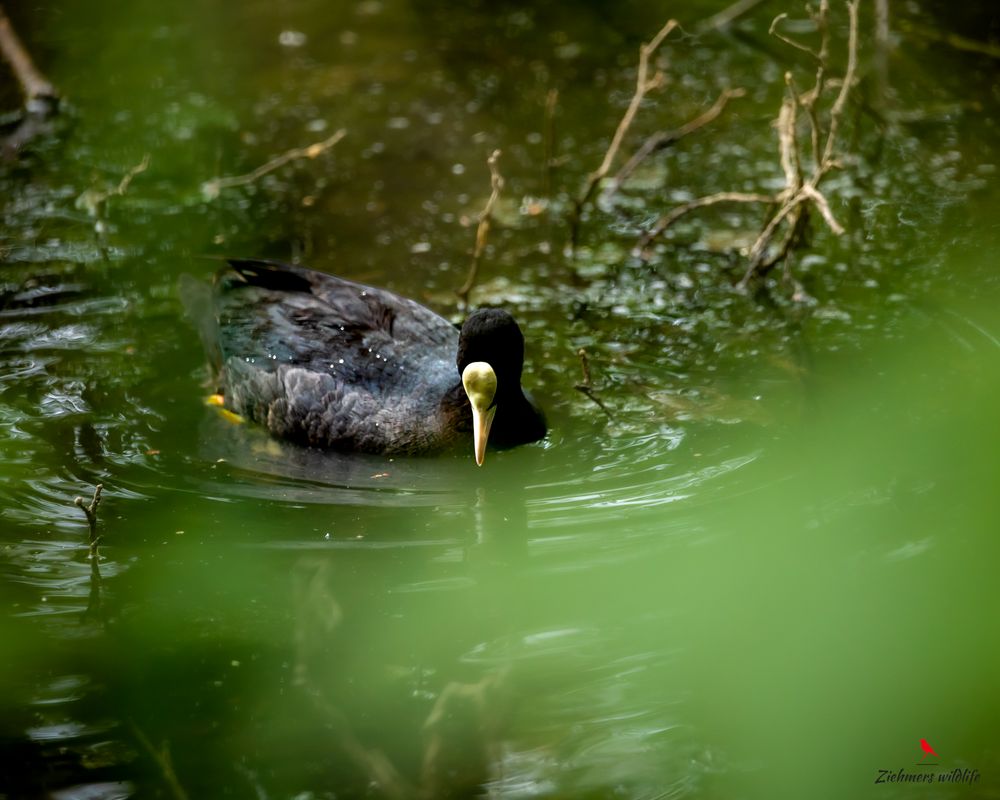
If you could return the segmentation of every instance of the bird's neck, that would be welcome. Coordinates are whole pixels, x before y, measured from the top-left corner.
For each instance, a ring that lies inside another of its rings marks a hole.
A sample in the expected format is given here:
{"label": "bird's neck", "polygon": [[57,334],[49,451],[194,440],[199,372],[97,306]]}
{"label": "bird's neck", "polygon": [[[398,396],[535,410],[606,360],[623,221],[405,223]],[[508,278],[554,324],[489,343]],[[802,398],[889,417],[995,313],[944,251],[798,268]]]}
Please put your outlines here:
{"label": "bird's neck", "polygon": [[545,434],[545,423],[543,415],[525,394],[519,384],[503,393],[498,392],[496,399],[497,412],[494,421],[490,439],[500,446],[508,446],[536,440]]}

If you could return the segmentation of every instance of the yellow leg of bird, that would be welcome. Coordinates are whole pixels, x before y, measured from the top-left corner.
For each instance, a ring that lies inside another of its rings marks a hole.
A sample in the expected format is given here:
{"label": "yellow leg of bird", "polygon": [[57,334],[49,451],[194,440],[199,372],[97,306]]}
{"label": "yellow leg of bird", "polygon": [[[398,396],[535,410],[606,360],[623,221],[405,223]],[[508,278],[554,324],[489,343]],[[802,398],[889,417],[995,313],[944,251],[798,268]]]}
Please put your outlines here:
{"label": "yellow leg of bird", "polygon": [[245,420],[242,416],[225,408],[223,395],[219,394],[213,394],[204,399],[206,404],[217,408],[220,415],[229,422],[236,424],[243,424]]}

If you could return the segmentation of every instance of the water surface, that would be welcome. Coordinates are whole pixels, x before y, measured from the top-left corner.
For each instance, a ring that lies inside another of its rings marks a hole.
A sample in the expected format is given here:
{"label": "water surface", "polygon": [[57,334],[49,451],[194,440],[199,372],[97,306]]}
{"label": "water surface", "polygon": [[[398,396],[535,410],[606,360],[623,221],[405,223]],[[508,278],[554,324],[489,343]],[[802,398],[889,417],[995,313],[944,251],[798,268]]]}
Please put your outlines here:
{"label": "water surface", "polygon": [[[784,71],[810,66],[766,34],[781,5],[765,4],[728,31],[679,36],[664,48],[671,84],[642,110],[631,142],[696,116],[728,85],[748,90],[717,122],[650,163],[614,205],[589,214],[576,260],[564,259],[568,204],[602,154],[632,91],[636,48],[673,13],[693,32],[718,4],[451,5],[431,1],[286,4],[55,3],[11,12],[39,61],[72,104],[65,125],[3,169],[0,298],[0,796],[73,798],[170,796],[177,784],[191,797],[812,797],[996,797],[999,787],[995,565],[1000,323],[997,318],[996,63],[917,36],[915,25],[941,24],[973,37],[981,20],[943,17],[932,3],[895,10],[889,97],[876,100],[871,50],[849,124],[847,169],[828,184],[845,237],[817,232],[792,267],[809,299],[796,303],[778,274],[750,295],[733,290],[743,264],[719,244],[746,238],[758,221],[735,211],[692,217],[643,264],[628,255],[639,234],[664,209],[702,193],[778,189],[781,177],[773,128]],[[403,459],[322,454],[279,444],[204,405],[209,380],[195,329],[184,318],[176,286],[182,273],[208,280],[223,254],[289,259],[413,296],[455,319],[479,210],[490,192],[485,157],[499,147],[507,183],[474,301],[511,307],[528,336],[527,384],[545,405],[553,430],[544,442],[489,456],[480,470],[469,454]],[[248,172],[281,152],[327,138],[342,127],[348,135],[332,149],[208,201],[204,181]],[[979,769],[978,785],[875,785],[879,769],[918,771],[920,737],[940,753],[940,770]],[[86,520],[71,502],[103,482],[99,578],[88,558]],[[579,391],[579,348],[587,349],[595,388],[611,418]],[[149,154],[126,193],[94,204]],[[550,136],[544,108],[551,89],[559,90]]]}

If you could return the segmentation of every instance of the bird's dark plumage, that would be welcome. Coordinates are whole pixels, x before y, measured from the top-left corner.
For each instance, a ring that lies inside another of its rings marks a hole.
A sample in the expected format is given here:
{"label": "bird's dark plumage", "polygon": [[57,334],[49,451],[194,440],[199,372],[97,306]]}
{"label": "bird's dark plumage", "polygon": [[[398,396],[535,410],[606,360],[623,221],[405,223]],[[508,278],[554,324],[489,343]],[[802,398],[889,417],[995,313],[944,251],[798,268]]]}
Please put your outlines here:
{"label": "bird's dark plumage", "polygon": [[520,389],[524,342],[520,329],[508,312],[493,308],[473,312],[459,331],[445,319],[416,302],[391,293],[304,268],[257,260],[230,260],[231,267],[218,275],[213,299],[216,341],[208,344],[215,357],[226,407],[267,427],[276,436],[317,447],[377,453],[419,453],[440,450],[471,439],[472,417],[469,401],[462,386],[461,371],[471,361],[490,363],[497,375],[496,410],[489,441],[499,446],[511,446],[537,440],[545,435],[544,417]]}

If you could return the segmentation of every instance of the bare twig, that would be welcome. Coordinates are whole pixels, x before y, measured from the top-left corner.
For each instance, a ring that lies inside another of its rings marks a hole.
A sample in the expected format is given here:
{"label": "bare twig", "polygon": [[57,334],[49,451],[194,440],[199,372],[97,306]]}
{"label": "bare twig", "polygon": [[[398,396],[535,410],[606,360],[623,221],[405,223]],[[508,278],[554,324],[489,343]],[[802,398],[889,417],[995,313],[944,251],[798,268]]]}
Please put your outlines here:
{"label": "bare twig", "polygon": [[700,35],[729,25],[736,19],[750,11],[766,0],[738,0],[738,1],[703,21],[694,28],[694,32]]}
{"label": "bare twig", "polygon": [[[841,235],[845,230],[834,216],[830,203],[819,187],[822,181],[830,171],[840,166],[836,153],[839,126],[849,94],[855,82],[858,59],[858,0],[847,0],[850,20],[846,70],[837,95],[827,115],[827,124],[824,132],[818,107],[826,87],[830,45],[829,0],[820,0],[819,9],[812,14],[819,36],[819,45],[815,50],[779,33],[776,27],[787,15],[778,15],[771,24],[770,32],[793,47],[808,53],[818,61],[813,88],[806,92],[800,92],[791,72],[785,74],[786,91],[775,125],[778,136],[779,161],[784,177],[784,188],[775,195],[735,192],[722,192],[685,203],[662,216],[640,239],[633,253],[644,259],[650,256],[649,245],[680,218],[693,210],[724,202],[772,204],[761,230],[748,251],[749,264],[738,286],[744,290],[754,276],[763,274],[788,257],[789,253],[804,240],[810,217],[810,208],[814,207],[835,235]],[[802,150],[798,138],[798,109],[804,110],[809,122],[811,157],[811,171],[807,174],[803,166]]]}
{"label": "bare twig", "polygon": [[809,47],[798,42],[784,35],[777,30],[778,23],[784,20],[788,17],[788,13],[781,13],[773,19],[768,31],[769,34],[774,36],[794,48],[806,53],[811,56],[816,60],[820,60],[820,54]]}
{"label": "bare twig", "polygon": [[800,194],[796,194],[791,200],[786,201],[766,224],[749,250],[750,268],[747,273],[752,275],[754,270],[763,262],[767,248],[772,238],[780,226],[797,208],[802,199]]}
{"label": "bare twig", "polygon": [[800,189],[803,182],[802,168],[799,155],[796,126],[799,101],[789,74],[785,76],[789,87],[789,95],[785,99],[779,112],[777,123],[779,142],[779,160],[785,176],[785,186],[784,193],[786,197],[794,194]]}
{"label": "bare twig", "polygon": [[[786,74],[787,93],[777,123],[781,161],[786,185],[778,197],[780,204],[765,224],[749,252],[749,265],[738,285],[744,291],[754,276],[763,274],[785,258],[803,237],[810,217],[809,207],[813,205],[834,234],[841,235],[845,230],[834,216],[829,202],[818,186],[828,173],[840,165],[835,155],[840,122],[851,90],[855,81],[858,59],[858,0],[848,0],[849,26],[846,69],[837,96],[829,110],[825,140],[821,151],[820,142],[823,137],[817,107],[825,85],[829,47],[828,0],[822,0],[815,20],[820,34],[820,48],[815,54],[819,62],[814,88],[805,94],[799,94],[791,74]],[[802,170],[796,133],[796,109],[801,107],[807,112],[810,123],[813,166],[811,174],[806,178]],[[786,232],[776,250],[769,252],[772,241],[783,224]]]}
{"label": "bare twig", "polygon": [[844,78],[841,84],[840,90],[830,112],[829,128],[820,168],[820,172],[825,172],[833,166],[832,161],[841,117],[850,91],[854,84],[857,67],[858,17],[858,8],[859,0],[850,0],[847,4],[850,18],[848,49],[848,61]]}
{"label": "bare twig", "polygon": [[106,223],[107,217],[108,200],[113,196],[123,197],[128,190],[133,179],[148,168],[150,161],[150,154],[145,154],[141,162],[130,169],[122,178],[114,189],[103,189],[89,188],[78,196],[75,204],[77,208],[85,210],[91,217],[95,219],[94,228],[98,241],[99,249],[105,261],[109,260],[109,253],[106,238],[107,227]]}
{"label": "bare twig", "polygon": [[625,136],[632,124],[644,97],[650,91],[665,84],[665,77],[662,72],[656,71],[652,77],[648,77],[650,59],[665,39],[679,24],[674,20],[669,20],[654,37],[651,41],[640,46],[635,92],[612,138],[611,142],[599,167],[588,176],[584,189],[575,202],[570,218],[570,250],[574,255],[578,243],[579,227],[584,209],[592,200],[597,188],[601,181],[608,173],[617,155]]}
{"label": "bare twig", "polygon": [[101,608],[101,598],[102,578],[99,564],[100,560],[98,548],[101,538],[97,534],[98,508],[102,499],[103,484],[97,484],[91,502],[85,506],[84,498],[77,496],[73,503],[85,513],[89,527],[89,555],[91,566],[90,587],[87,607],[83,613],[82,620],[86,620],[91,614],[98,613]]}
{"label": "bare twig", "polygon": [[82,621],[86,621],[92,614],[96,614],[101,611],[102,601],[101,595],[102,583],[102,576],[100,570],[100,559],[93,556],[90,560],[91,570],[88,598],[88,604],[81,617]]}
{"label": "bare twig", "polygon": [[89,526],[89,544],[92,556],[96,555],[98,543],[100,538],[97,534],[97,525],[98,521],[97,512],[99,506],[102,499],[103,484],[97,484],[94,491],[93,497],[89,505],[85,505],[84,499],[78,496],[74,500],[74,504],[81,509],[85,513]]}
{"label": "bare twig", "polygon": [[580,359],[582,376],[582,382],[576,384],[574,388],[586,396],[592,401],[607,415],[609,419],[613,419],[612,413],[597,395],[592,385],[591,375],[588,356],[585,349],[581,348],[576,352]]}
{"label": "bare twig", "polygon": [[817,189],[812,183],[807,183],[802,189],[802,193],[806,199],[811,199],[832,232],[836,235],[841,235],[846,231],[843,227],[835,218],[824,194]]}
{"label": "bare twig", "polygon": [[478,275],[479,264],[487,243],[489,231],[492,223],[492,213],[504,183],[498,167],[498,160],[502,152],[498,148],[488,157],[487,162],[491,175],[491,193],[484,208],[479,215],[475,242],[470,269],[465,282],[456,292],[463,309],[467,308],[469,294],[474,286]]}
{"label": "bare twig", "polygon": [[122,197],[127,191],[133,179],[139,174],[143,172],[148,168],[150,161],[150,156],[147,152],[140,163],[130,169],[121,180],[114,193]]}
{"label": "bare twig", "polygon": [[223,189],[252,184],[264,176],[278,169],[291,161],[304,158],[314,159],[335,145],[346,136],[346,129],[340,129],[331,136],[324,140],[304,147],[290,149],[248,173],[236,176],[220,177],[204,182],[201,187],[202,193],[206,200],[211,201],[218,197]]}
{"label": "bare twig", "polygon": [[59,95],[53,84],[38,70],[18,36],[4,10],[0,6],[0,54],[9,63],[24,94],[26,107],[29,112],[45,115],[53,113],[58,107]]}
{"label": "bare twig", "polygon": [[643,258],[648,257],[648,246],[661,235],[678,220],[694,210],[720,203],[772,204],[777,202],[777,198],[773,195],[754,193],[730,192],[721,192],[696,199],[675,208],[660,218],[649,231],[644,234],[637,245],[633,255]]}
{"label": "bare twig", "polygon": [[93,217],[103,219],[107,200],[114,196],[124,196],[128,190],[133,179],[147,169],[151,159],[147,152],[140,163],[129,169],[114,189],[106,190],[88,189],[77,198],[76,206],[87,211]]}
{"label": "bare twig", "polygon": [[24,111],[16,125],[0,142],[5,160],[12,159],[25,144],[37,136],[50,133],[53,129],[52,120],[60,109],[60,96],[53,84],[38,70],[1,6],[0,9],[0,56],[9,63],[24,97]]}
{"label": "bare twig", "polygon": [[602,198],[606,201],[617,192],[640,164],[651,154],[670,147],[681,139],[714,121],[722,112],[730,99],[738,98],[745,95],[745,90],[740,88],[730,89],[726,88],[720,95],[711,107],[676,130],[659,132],[648,138],[630,159],[622,167],[615,176],[610,186],[604,191]]}
{"label": "bare twig", "polygon": [[[821,96],[825,77],[825,67],[821,64],[817,69],[814,87],[805,94],[800,94],[796,85],[793,74],[789,73],[785,75],[786,85],[796,105],[806,111],[810,131],[811,157],[813,168],[821,162],[820,144],[821,128],[817,106],[817,100]],[[796,148],[796,158],[801,161]]]}
{"label": "bare twig", "polygon": [[951,32],[945,32],[907,20],[898,22],[900,29],[905,33],[913,34],[926,40],[941,43],[957,50],[974,53],[996,59],[1000,59],[1000,45],[994,44],[973,39]]}
{"label": "bare twig", "polygon": [[[790,254],[792,249],[801,238],[809,218],[807,205],[798,202],[782,208],[788,212],[780,219],[787,220],[786,233],[778,247],[773,252],[767,253],[766,244],[755,257],[751,258],[743,276],[736,286],[738,290],[745,292],[754,276],[765,274],[777,264],[785,260]],[[776,224],[769,228],[767,243],[780,226]],[[752,253],[759,247],[760,239],[751,248]]]}
{"label": "bare twig", "polygon": [[[820,39],[819,59],[821,66],[826,66],[829,58],[829,45],[830,41],[829,30],[829,0],[820,0],[819,8],[815,15],[815,19]],[[816,86],[821,86],[818,82]]]}

